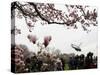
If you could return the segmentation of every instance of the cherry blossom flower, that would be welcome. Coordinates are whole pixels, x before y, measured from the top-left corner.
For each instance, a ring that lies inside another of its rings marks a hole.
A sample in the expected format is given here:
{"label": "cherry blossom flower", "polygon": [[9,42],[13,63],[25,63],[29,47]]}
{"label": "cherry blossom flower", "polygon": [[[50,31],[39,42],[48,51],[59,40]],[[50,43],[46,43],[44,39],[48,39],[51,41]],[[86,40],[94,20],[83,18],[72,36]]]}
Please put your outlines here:
{"label": "cherry blossom flower", "polygon": [[45,47],[47,47],[52,38],[50,37],[52,36],[47,36],[45,37],[44,38],[44,43],[43,43]]}
{"label": "cherry blossom flower", "polygon": [[28,35],[27,37],[34,45],[36,43],[37,39],[36,35]]}

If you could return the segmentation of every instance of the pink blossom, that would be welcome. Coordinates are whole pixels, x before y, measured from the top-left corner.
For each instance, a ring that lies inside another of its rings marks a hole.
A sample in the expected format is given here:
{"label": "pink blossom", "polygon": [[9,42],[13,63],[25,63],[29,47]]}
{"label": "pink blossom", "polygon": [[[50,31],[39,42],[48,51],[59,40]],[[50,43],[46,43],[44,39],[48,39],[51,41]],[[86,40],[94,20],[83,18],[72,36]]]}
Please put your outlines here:
{"label": "pink blossom", "polygon": [[34,44],[35,44],[37,39],[36,35],[28,35],[27,38]]}
{"label": "pink blossom", "polygon": [[45,37],[44,38],[44,43],[43,43],[45,47],[47,47],[52,38],[50,37],[52,36],[47,36]]}

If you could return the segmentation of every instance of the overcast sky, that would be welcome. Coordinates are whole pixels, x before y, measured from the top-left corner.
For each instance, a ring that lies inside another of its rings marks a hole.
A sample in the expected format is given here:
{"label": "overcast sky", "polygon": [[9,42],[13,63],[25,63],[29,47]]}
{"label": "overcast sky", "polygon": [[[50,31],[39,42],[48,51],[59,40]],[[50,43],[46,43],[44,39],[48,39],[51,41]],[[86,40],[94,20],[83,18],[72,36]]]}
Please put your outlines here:
{"label": "overcast sky", "polygon": [[[17,27],[17,28],[21,29],[21,34],[17,35],[16,34],[15,40],[16,44],[24,44],[28,46],[26,47],[28,47],[30,51],[35,51],[35,53],[37,49],[36,45],[32,45],[34,44],[32,43],[27,39],[27,35],[30,34],[36,35],[37,36],[39,40],[37,41],[42,42],[43,42],[44,35],[45,36],[49,35],[52,36],[52,40],[51,40],[49,45],[47,46],[49,47],[61,50],[62,53],[72,53],[79,54],[83,53],[86,54],[90,51],[94,53],[96,56],[97,54],[97,40],[98,42],[97,37],[97,27],[90,27],[91,31],[91,32],[88,33],[84,31],[83,30],[77,22],[77,25],[79,25],[79,29],[75,29],[71,28],[72,29],[66,29],[68,28],[62,25],[53,24],[47,25],[42,26],[40,23],[41,22],[37,22],[35,25],[34,30],[30,33],[25,22],[24,18],[20,19],[16,18],[15,24]],[[71,46],[72,43],[78,45],[81,43],[82,43],[80,47],[83,50],[80,52],[76,52]],[[59,7],[58,5],[57,8]]]}

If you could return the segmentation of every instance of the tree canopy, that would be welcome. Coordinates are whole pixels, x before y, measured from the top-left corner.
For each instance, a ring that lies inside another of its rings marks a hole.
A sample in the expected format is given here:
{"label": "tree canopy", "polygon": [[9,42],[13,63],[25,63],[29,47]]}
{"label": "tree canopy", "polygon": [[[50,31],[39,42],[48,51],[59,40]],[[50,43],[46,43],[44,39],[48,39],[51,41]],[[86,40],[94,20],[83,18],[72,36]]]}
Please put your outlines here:
{"label": "tree canopy", "polygon": [[93,26],[97,26],[97,10],[98,9],[94,8],[90,10],[90,8],[89,10],[90,6],[74,5],[70,5],[64,4],[64,5],[66,9],[65,10],[67,11],[64,11],[60,9],[57,9],[55,6],[57,5],[50,3],[52,4],[46,3],[41,3],[25,2],[13,2],[11,5],[11,17],[12,19],[15,15],[16,17],[15,12],[16,10],[17,12],[17,17],[21,18],[24,17],[25,19],[25,21],[30,31],[31,31],[31,28],[35,27],[35,23],[40,20],[42,25],[46,24],[50,25],[51,24],[66,25],[64,26],[74,27],[72,28],[77,29],[78,27],[77,23],[80,23],[82,28],[83,28],[84,31],[88,31],[88,27]]}

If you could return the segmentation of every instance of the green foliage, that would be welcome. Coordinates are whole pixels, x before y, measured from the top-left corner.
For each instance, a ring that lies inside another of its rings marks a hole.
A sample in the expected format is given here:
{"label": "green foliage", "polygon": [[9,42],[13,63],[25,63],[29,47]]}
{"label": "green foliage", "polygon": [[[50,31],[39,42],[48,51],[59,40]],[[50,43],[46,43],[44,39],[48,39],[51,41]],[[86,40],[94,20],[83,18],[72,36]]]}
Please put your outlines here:
{"label": "green foliage", "polygon": [[65,64],[64,70],[69,70],[69,68],[68,64]]}

